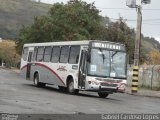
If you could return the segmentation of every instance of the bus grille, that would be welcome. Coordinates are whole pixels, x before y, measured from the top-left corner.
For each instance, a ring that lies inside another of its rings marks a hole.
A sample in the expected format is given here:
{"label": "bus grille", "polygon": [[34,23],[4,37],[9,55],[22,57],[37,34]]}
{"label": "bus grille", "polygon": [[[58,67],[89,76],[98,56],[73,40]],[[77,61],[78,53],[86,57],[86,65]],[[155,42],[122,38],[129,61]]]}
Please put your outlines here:
{"label": "bus grille", "polygon": [[101,86],[106,86],[113,87],[117,87],[117,84],[111,84],[105,83],[101,83]]}

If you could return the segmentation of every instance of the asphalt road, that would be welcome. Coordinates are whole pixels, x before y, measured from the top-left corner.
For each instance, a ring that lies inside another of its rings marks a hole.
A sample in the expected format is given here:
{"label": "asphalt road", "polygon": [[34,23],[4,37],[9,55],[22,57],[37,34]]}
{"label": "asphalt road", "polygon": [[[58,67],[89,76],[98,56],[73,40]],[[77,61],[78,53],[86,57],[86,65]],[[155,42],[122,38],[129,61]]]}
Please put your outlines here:
{"label": "asphalt road", "polygon": [[56,87],[52,86],[47,86],[44,88],[40,88],[33,86],[33,85],[32,81],[28,81],[22,78],[16,73],[12,71],[3,69],[0,69],[0,113],[26,114],[91,114],[114,113],[160,113],[160,99],[158,98],[147,97],[139,96],[135,96],[127,94],[116,93],[116,94],[109,95],[106,99],[101,98],[100,99],[96,93],[84,92],[80,92],[80,94],[78,95],[70,95],[66,93],[59,91]]}

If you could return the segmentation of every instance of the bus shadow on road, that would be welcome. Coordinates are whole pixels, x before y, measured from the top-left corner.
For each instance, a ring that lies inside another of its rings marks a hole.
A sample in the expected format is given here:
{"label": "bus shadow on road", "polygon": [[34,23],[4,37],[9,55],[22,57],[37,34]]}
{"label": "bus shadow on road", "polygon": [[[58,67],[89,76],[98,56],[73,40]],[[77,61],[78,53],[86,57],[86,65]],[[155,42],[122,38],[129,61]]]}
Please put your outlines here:
{"label": "bus shadow on road", "polygon": [[[44,87],[37,87],[32,84],[24,84],[25,86],[34,87],[36,89],[41,89],[41,90],[53,92],[61,94],[70,95],[72,94],[70,94],[65,90],[61,90],[56,86],[52,85],[48,85]],[[122,100],[112,98],[110,97],[105,98],[101,98],[97,95],[96,94],[98,93],[91,92],[81,91],[77,94],[75,95],[71,95],[74,96],[83,97],[94,98],[102,100],[109,100],[116,101],[120,101]]]}
{"label": "bus shadow on road", "polygon": [[101,98],[97,95],[96,94],[95,92],[94,94],[91,92],[84,92],[86,93],[82,92],[84,93],[78,93],[77,96],[84,97],[95,98],[101,101],[107,101],[105,100],[110,101],[119,101],[120,102],[122,100],[111,98],[110,96],[105,98]]}

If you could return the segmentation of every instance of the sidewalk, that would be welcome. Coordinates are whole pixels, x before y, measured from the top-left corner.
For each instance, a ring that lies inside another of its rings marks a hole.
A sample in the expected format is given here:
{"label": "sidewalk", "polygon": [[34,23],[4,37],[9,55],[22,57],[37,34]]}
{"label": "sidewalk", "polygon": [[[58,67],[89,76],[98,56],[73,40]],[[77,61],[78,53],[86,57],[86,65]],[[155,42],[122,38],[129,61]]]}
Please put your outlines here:
{"label": "sidewalk", "polygon": [[0,65],[0,69],[4,69],[12,71],[18,74],[20,73],[20,70],[16,68],[11,68],[1,67]]}
{"label": "sidewalk", "polygon": [[126,93],[129,94],[133,95],[140,96],[153,97],[160,98],[160,91],[159,91],[148,89],[139,88],[137,93],[132,94],[131,91],[131,87],[127,87],[126,89]]}
{"label": "sidewalk", "polygon": [[20,73],[20,70],[15,68],[12,68],[11,70],[18,74]]}

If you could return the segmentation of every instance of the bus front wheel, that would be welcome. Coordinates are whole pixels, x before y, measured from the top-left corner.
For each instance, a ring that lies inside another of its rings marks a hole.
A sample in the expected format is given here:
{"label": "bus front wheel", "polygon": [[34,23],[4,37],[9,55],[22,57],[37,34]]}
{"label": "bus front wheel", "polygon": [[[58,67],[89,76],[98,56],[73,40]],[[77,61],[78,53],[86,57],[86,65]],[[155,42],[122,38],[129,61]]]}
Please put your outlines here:
{"label": "bus front wheel", "polygon": [[108,93],[98,92],[99,97],[102,98],[106,98],[109,94]]}
{"label": "bus front wheel", "polygon": [[58,86],[59,90],[62,91],[66,91],[66,87],[62,86]]}
{"label": "bus front wheel", "polygon": [[78,94],[79,91],[76,89],[74,89],[74,84],[73,80],[70,80],[68,83],[67,89],[69,94]]}

